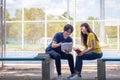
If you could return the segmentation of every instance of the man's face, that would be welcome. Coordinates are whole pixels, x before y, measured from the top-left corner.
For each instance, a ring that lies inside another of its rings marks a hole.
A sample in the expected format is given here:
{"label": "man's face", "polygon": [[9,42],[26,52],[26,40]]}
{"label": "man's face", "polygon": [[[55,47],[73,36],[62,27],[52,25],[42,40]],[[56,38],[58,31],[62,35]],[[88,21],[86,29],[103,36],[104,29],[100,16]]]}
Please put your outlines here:
{"label": "man's face", "polygon": [[64,36],[67,37],[71,35],[71,29],[68,30],[64,32]]}

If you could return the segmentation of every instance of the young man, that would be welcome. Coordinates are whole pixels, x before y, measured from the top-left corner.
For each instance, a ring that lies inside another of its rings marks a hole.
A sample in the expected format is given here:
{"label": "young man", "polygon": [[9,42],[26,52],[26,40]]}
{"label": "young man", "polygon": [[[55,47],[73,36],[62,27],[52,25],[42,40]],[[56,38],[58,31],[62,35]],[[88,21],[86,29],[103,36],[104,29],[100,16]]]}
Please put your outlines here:
{"label": "young man", "polygon": [[61,51],[61,44],[67,42],[73,42],[72,38],[70,36],[73,31],[73,26],[69,24],[68,24],[64,26],[64,32],[59,32],[55,34],[52,40],[52,41],[46,49],[46,53],[50,55],[50,57],[54,59],[55,61],[57,71],[58,75],[58,80],[62,80],[61,75],[61,59],[67,59],[68,61],[71,73],[71,74],[70,78],[74,73],[74,65],[73,56],[74,55],[70,54],[70,52],[66,50],[65,52]]}

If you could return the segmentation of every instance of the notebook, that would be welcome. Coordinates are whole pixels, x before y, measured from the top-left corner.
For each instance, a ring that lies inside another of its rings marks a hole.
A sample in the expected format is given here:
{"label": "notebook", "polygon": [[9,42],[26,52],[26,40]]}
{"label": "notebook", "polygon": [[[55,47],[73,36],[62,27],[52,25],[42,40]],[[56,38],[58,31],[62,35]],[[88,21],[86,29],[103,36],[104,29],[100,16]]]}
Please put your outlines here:
{"label": "notebook", "polygon": [[82,51],[78,48],[73,48],[75,52],[79,55]]}

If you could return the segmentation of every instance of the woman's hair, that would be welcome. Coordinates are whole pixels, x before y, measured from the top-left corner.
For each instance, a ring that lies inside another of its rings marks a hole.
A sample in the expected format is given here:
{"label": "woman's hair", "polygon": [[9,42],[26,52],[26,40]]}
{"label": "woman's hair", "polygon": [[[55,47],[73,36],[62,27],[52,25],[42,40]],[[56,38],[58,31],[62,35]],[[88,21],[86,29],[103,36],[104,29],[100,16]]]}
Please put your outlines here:
{"label": "woman's hair", "polygon": [[64,31],[68,31],[70,28],[72,34],[73,30],[73,26],[69,24],[66,24],[64,27]]}
{"label": "woman's hair", "polygon": [[[95,37],[96,40],[99,41],[96,35],[92,30],[88,24],[89,23],[83,23],[83,24],[82,23],[80,27],[83,27],[84,26],[86,29],[88,33],[93,33]],[[82,30],[81,33],[81,41],[84,46],[87,47],[87,37],[88,35],[87,34],[83,34]]]}

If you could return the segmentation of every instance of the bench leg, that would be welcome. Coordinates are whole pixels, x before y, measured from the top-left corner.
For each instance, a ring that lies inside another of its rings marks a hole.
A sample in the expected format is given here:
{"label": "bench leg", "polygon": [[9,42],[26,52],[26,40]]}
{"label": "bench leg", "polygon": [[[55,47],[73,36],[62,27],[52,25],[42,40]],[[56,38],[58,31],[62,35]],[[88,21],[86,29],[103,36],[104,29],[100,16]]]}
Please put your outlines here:
{"label": "bench leg", "polygon": [[106,80],[106,70],[105,63],[102,59],[98,59],[97,62],[97,72],[98,80]]}
{"label": "bench leg", "polygon": [[49,80],[53,78],[54,78],[54,61],[51,59],[47,59],[43,61],[42,62],[42,80]]}

